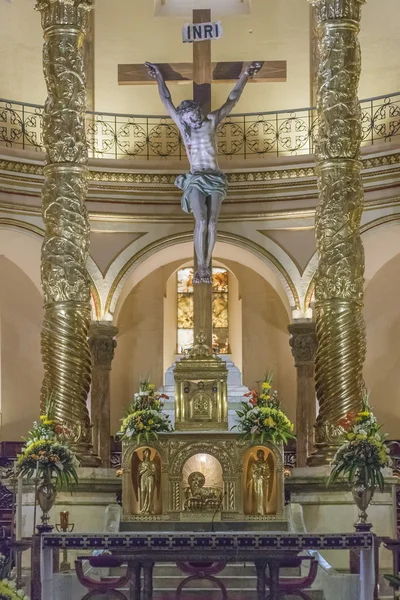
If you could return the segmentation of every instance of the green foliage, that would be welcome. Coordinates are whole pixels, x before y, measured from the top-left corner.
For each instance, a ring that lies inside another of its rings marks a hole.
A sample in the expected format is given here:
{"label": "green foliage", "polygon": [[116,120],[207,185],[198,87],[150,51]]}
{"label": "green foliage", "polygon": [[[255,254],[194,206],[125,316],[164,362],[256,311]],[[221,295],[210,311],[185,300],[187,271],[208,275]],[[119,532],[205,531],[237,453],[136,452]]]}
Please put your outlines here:
{"label": "green foliage", "polygon": [[51,395],[46,402],[46,414],[41,416],[39,422],[34,422],[33,427],[29,432],[21,452],[17,458],[17,475],[30,479],[34,476],[47,481],[55,480],[56,485],[59,489],[70,488],[79,481],[76,470],[79,463],[74,453],[70,449],[66,440],[73,438],[73,432],[65,425],[54,419],[55,410],[55,396]]}
{"label": "green foliage", "polygon": [[378,423],[369,406],[367,394],[365,395],[361,412],[349,412],[339,423],[343,433],[342,438],[342,443],[332,462],[332,470],[328,482],[329,486],[342,477],[346,477],[351,485],[360,484],[373,488],[378,487],[382,492],[384,488],[384,481],[382,469],[390,465],[389,449],[385,443],[386,436],[380,434],[381,427]]}
{"label": "green foliage", "polygon": [[255,443],[271,442],[275,444],[283,443],[287,444],[289,440],[295,438],[293,431],[294,427],[282,409],[276,390],[272,392],[272,375],[267,373],[261,386],[261,393],[254,390],[245,395],[249,400],[246,402],[242,401],[242,410],[235,412],[239,418],[239,423],[236,427],[243,435],[244,439],[250,439]]}
{"label": "green foliage", "polygon": [[161,394],[155,390],[155,386],[149,382],[149,377],[140,380],[140,391],[134,395],[134,399],[127,408],[119,433],[122,439],[129,440],[135,439],[139,444],[142,439],[148,442],[152,439],[157,439],[159,433],[172,431],[172,426],[168,416],[161,411],[164,405],[163,400],[169,398],[165,394]]}

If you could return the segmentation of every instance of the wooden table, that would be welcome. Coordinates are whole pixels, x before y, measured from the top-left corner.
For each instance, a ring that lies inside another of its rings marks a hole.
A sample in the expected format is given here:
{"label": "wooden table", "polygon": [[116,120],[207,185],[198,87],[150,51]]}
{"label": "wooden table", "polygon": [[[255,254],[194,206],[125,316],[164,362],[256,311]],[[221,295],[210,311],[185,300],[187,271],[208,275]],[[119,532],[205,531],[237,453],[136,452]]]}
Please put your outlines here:
{"label": "wooden table", "polygon": [[[153,590],[153,568],[155,563],[188,561],[195,562],[223,561],[230,562],[253,562],[256,568],[258,600],[265,600],[266,578],[266,566],[270,568],[270,600],[277,600],[279,596],[279,571],[282,564],[290,557],[294,557],[306,550],[340,550],[361,549],[361,591],[360,600],[373,600],[375,578],[373,574],[374,541],[375,537],[372,533],[322,534],[268,533],[227,532],[219,533],[138,533],[122,534],[62,533],[44,535],[42,541],[42,598],[53,598],[53,571],[52,558],[54,548],[67,549],[81,552],[87,550],[106,550],[127,563],[131,574],[130,600],[152,600]],[[143,593],[141,598],[140,581],[143,572]]]}

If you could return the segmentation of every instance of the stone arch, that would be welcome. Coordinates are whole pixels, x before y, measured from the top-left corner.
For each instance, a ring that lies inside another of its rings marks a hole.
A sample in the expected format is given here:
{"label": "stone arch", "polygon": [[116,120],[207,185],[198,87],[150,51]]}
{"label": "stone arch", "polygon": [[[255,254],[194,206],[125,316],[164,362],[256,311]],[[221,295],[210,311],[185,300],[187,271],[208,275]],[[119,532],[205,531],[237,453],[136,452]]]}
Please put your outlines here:
{"label": "stone arch", "polygon": [[[123,303],[133,287],[151,271],[170,262],[180,259],[191,259],[193,252],[192,240],[193,234],[189,233],[176,234],[150,244],[131,257],[115,276],[109,291],[104,310],[105,315],[111,315],[115,323]],[[301,304],[299,294],[293,281],[286,270],[273,255],[258,244],[240,236],[222,231],[219,235],[214,254],[222,260],[226,258],[251,267],[268,281],[279,295],[290,317],[292,308],[301,309]]]}
{"label": "stone arch", "polygon": [[205,442],[195,442],[187,444],[183,447],[175,452],[170,464],[170,475],[173,477],[180,477],[184,466],[188,459],[197,454],[209,454],[218,460],[221,465],[224,479],[235,477],[235,467],[234,463],[230,457],[228,452],[221,443],[216,442],[212,445],[207,441]]}

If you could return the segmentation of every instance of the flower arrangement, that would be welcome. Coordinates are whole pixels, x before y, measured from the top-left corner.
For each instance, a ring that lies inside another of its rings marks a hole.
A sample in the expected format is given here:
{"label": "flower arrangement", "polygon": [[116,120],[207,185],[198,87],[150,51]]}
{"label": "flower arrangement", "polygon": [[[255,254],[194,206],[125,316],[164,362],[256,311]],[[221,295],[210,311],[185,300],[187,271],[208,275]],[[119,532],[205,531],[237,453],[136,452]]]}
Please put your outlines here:
{"label": "flower arrangement", "polygon": [[24,594],[23,590],[18,590],[16,586],[15,582],[9,579],[10,571],[10,561],[2,554],[0,554],[0,600],[29,600],[28,596]]}
{"label": "flower arrangement", "polygon": [[56,480],[56,485],[61,488],[65,485],[68,489],[73,482],[78,483],[76,469],[79,465],[75,455],[70,449],[65,441],[71,434],[69,428],[57,421],[54,417],[54,398],[47,401],[46,414],[42,415],[39,422],[34,422],[32,430],[28,434],[21,452],[17,458],[17,476],[31,478],[35,476],[46,481]]}
{"label": "flower arrangement", "polygon": [[161,394],[155,390],[155,386],[149,382],[149,377],[140,380],[140,385],[139,392],[135,393],[133,402],[129,405],[122,423],[119,434],[123,439],[128,440],[136,439],[139,444],[142,437],[148,442],[150,439],[158,437],[158,433],[172,431],[172,426],[170,421],[168,415],[163,414],[162,409],[164,405],[163,399],[169,399],[166,394]]}
{"label": "flower arrangement", "polygon": [[272,392],[272,375],[267,373],[261,386],[261,394],[253,389],[244,396],[248,398],[248,402],[242,402],[242,411],[236,411],[239,418],[239,423],[236,427],[238,428],[240,433],[244,434],[244,438],[251,437],[252,441],[258,440],[262,443],[265,441],[270,441],[276,444],[281,442],[287,444],[288,440],[296,438],[293,432],[294,427],[286,415],[281,408],[280,401],[276,390]]}
{"label": "flower arrangement", "polygon": [[380,433],[381,428],[371,410],[367,394],[363,399],[363,404],[361,412],[350,412],[338,422],[343,432],[343,441],[332,462],[333,467],[327,485],[334,483],[341,476],[347,476],[349,481],[353,485],[362,485],[373,488],[377,486],[383,492],[384,484],[382,469],[390,465],[389,449],[385,443],[386,436]]}

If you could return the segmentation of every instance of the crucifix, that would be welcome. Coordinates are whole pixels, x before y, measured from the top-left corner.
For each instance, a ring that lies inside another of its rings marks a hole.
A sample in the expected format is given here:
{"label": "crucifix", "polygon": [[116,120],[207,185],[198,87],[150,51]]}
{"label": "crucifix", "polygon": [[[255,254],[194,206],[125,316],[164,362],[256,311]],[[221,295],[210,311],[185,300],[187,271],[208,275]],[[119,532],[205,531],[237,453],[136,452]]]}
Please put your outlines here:
{"label": "crucifix", "polygon": [[[175,183],[183,191],[182,200],[182,210],[193,214],[195,219],[194,239],[195,253],[194,296],[194,335],[196,341],[198,334],[203,331],[206,345],[212,347],[212,276],[211,263],[212,253],[216,240],[216,228],[221,205],[227,191],[227,177],[219,170],[216,139],[218,125],[232,110],[238,101],[247,82],[258,75],[260,81],[266,81],[266,72],[271,66],[267,63],[252,63],[243,71],[241,63],[219,63],[213,68],[211,60],[211,42],[207,40],[193,42],[193,65],[190,65],[192,74],[194,99],[183,101],[177,108],[174,105],[166,82],[188,80],[190,69],[185,65],[157,65],[150,63],[145,64],[149,78],[157,81],[160,97],[166,110],[178,127],[184,143],[190,164],[190,173],[178,176]],[[231,77],[236,83],[225,103],[218,109],[211,112],[211,81],[229,81]],[[137,65],[119,65],[119,83],[145,83],[143,76],[130,78],[122,77],[124,69],[138,72]],[[211,18],[211,10],[193,10],[193,23],[198,25],[208,23]],[[274,81],[286,81],[286,63],[281,61],[280,68],[275,63],[272,69],[275,77]]]}

